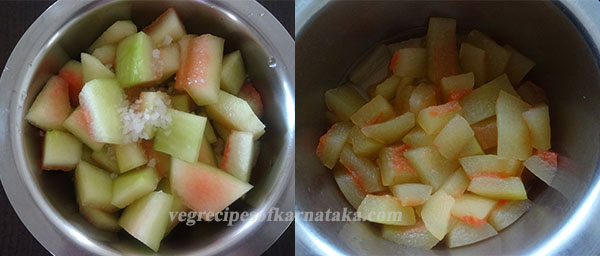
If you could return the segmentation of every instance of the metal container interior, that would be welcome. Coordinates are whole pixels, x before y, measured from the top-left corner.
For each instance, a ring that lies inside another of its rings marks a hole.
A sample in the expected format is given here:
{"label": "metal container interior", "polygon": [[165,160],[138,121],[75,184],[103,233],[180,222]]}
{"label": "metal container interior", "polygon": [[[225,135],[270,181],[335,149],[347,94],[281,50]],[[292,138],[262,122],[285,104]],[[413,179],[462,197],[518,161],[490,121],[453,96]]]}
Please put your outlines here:
{"label": "metal container interior", "polygon": [[[168,7],[175,7],[190,34],[210,33],[226,39],[225,52],[241,49],[248,73],[262,96],[265,108],[264,122],[268,131],[261,139],[261,152],[251,180],[254,187],[243,200],[239,200],[229,207],[231,211],[264,211],[270,207],[278,207],[283,211],[291,211],[293,202],[294,106],[294,69],[293,40],[277,20],[265,9],[254,1],[154,1],[150,2],[136,1],[59,1],[47,10],[28,30],[14,50],[3,73],[0,89],[1,119],[5,121],[1,124],[0,132],[5,135],[0,138],[2,166],[2,183],[14,208],[31,233],[51,252],[58,255],[83,255],[92,254],[111,255],[134,254],[155,254],[151,250],[123,231],[116,234],[100,231],[84,220],[79,214],[75,198],[72,172],[44,172],[40,170],[42,137],[37,129],[26,122],[23,117],[37,94],[50,76],[57,73],[60,67],[70,58],[76,59],[105,29],[117,20],[131,19],[140,27],[147,25]],[[283,232],[291,222],[276,222],[249,221],[236,223],[228,228],[225,223],[201,222],[190,228],[180,223],[162,242],[159,253],[166,255],[244,254],[248,253],[257,254],[267,249]]]}
{"label": "metal container interior", "polygon": [[600,4],[596,1],[479,1],[475,2],[461,1],[318,1],[311,3],[305,1],[296,5],[296,29],[297,47],[296,78],[298,90],[297,132],[296,169],[296,211],[341,211],[345,207],[352,209],[337,187],[331,172],[320,163],[314,152],[319,138],[328,129],[324,114],[325,108],[323,95],[326,90],[342,84],[351,66],[377,44],[391,38],[398,40],[424,35],[429,16],[456,17],[459,31],[465,32],[476,28],[490,35],[502,44],[510,44],[538,63],[528,77],[545,89],[550,101],[552,133],[552,149],[559,154],[559,173],[553,182],[557,189],[538,183],[530,190],[529,195],[536,205],[511,226],[492,238],[466,247],[447,249],[442,244],[429,251],[404,247],[381,238],[379,228],[364,222],[308,222],[296,219],[296,253],[321,253],[329,255],[346,254],[390,255],[394,254],[409,255],[420,254],[443,255],[484,255],[565,254],[576,255],[597,254],[600,249],[598,233],[600,225],[593,217],[600,213],[598,161],[600,150],[600,71],[598,66],[599,22],[597,15]]}

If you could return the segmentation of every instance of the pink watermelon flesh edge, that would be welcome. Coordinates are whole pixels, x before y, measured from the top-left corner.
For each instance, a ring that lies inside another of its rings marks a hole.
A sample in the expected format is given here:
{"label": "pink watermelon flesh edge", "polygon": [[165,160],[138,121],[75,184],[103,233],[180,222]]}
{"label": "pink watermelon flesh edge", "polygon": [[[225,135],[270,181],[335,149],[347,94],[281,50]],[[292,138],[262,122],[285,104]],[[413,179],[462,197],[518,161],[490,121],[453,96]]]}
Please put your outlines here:
{"label": "pink watermelon flesh edge", "polygon": [[171,163],[171,187],[179,197],[184,205],[191,209],[200,213],[205,213],[209,212],[214,213],[220,212],[250,190],[253,186],[236,178],[225,172],[212,166],[202,163],[191,164],[173,157]]}

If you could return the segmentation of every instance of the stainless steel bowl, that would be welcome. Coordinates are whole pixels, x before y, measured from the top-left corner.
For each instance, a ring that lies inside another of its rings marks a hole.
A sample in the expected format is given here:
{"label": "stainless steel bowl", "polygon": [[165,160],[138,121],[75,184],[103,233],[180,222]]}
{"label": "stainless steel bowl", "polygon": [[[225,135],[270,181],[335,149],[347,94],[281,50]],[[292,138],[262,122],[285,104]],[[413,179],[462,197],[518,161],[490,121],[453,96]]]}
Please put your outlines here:
{"label": "stainless steel bowl", "polygon": [[[56,73],[69,58],[77,58],[110,24],[121,19],[131,19],[139,26],[146,25],[170,6],[176,8],[190,33],[211,33],[226,39],[226,51],[241,49],[249,72],[264,100],[267,132],[261,140],[262,149],[251,182],[255,187],[243,200],[239,200],[229,209],[262,212],[271,207],[278,207],[282,211],[292,211],[294,180],[293,173],[294,145],[294,41],[277,20],[265,9],[254,1],[97,1],[58,1],[40,16],[23,36],[9,58],[0,81],[0,132],[0,172],[3,186],[18,215],[29,230],[44,247],[55,255],[88,255],[154,254],[125,232],[116,234],[99,231],[85,221],[78,213],[71,173],[40,171],[41,139],[37,129],[23,120],[24,115],[49,76]],[[291,222],[273,222],[249,221],[236,223],[230,227],[223,223],[199,223],[192,227],[178,227],[162,242],[159,254],[169,255],[260,254],[274,242]]]}
{"label": "stainless steel bowl", "polygon": [[530,75],[531,79],[543,87],[547,92],[550,102],[553,150],[559,153],[559,173],[555,181],[558,190],[539,184],[530,191],[529,195],[536,205],[514,224],[495,237],[463,248],[447,249],[440,247],[430,251],[407,248],[382,239],[376,227],[360,222],[308,222],[296,219],[296,253],[392,255],[436,254],[447,255],[513,255],[536,254],[597,255],[600,251],[600,223],[595,219],[600,213],[600,174],[597,170],[600,151],[600,75],[598,50],[600,46],[600,3],[596,1],[387,1],[298,1],[296,5],[296,32],[297,46],[296,79],[298,90],[297,135],[298,143],[296,153],[296,211],[340,211],[344,207],[351,208],[337,187],[330,171],[323,167],[314,153],[319,137],[326,131],[327,125],[324,116],[323,92],[342,83],[348,70],[357,59],[378,43],[390,38],[403,39],[424,33],[429,16],[443,16],[457,18],[459,30],[466,31],[476,28],[488,33],[501,42],[510,44],[535,60],[537,64]]}

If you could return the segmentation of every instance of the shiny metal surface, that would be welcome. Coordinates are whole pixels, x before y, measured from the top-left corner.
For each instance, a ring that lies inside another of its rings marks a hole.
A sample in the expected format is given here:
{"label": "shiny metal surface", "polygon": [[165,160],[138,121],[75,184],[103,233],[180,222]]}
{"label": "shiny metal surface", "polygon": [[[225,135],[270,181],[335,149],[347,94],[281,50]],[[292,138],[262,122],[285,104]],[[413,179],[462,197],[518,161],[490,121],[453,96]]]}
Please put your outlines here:
{"label": "shiny metal surface", "polygon": [[[115,20],[131,18],[139,26],[147,25],[169,6],[176,8],[190,33],[211,33],[226,39],[226,51],[241,49],[249,72],[264,100],[267,132],[261,140],[262,149],[251,182],[255,187],[245,198],[231,206],[229,210],[264,211],[270,207],[278,207],[282,211],[292,211],[294,187],[293,165],[294,157],[294,42],[287,32],[268,11],[254,1],[155,1],[151,2],[133,1],[58,1],[39,17],[23,36],[13,51],[0,79],[0,131],[1,180],[12,205],[27,228],[46,249],[57,255],[89,255],[155,254],[123,231],[117,235],[99,231],[82,219],[77,210],[71,173],[40,171],[41,137],[36,129],[23,120],[25,113],[49,76],[55,73],[70,58],[78,59],[78,55]],[[259,254],[271,245],[291,222],[256,222],[235,223],[231,228],[224,223],[198,223],[193,227],[177,227],[162,243],[158,254],[171,255]]]}
{"label": "shiny metal surface", "polygon": [[407,248],[382,239],[376,226],[360,222],[306,222],[300,219],[296,220],[296,254],[441,255],[555,255],[598,255],[600,251],[600,223],[595,219],[600,213],[600,175],[598,168],[600,149],[600,74],[598,52],[600,48],[600,3],[596,1],[472,1],[380,1],[376,2],[358,1],[301,1],[296,4],[297,72],[298,100],[297,124],[296,177],[296,211],[340,210],[344,207],[351,208],[337,187],[330,171],[323,167],[314,153],[319,138],[326,130],[327,126],[324,115],[323,93],[328,89],[341,84],[350,67],[363,55],[378,43],[390,38],[404,39],[424,33],[429,15],[456,17],[460,31],[477,28],[491,35],[500,42],[510,44],[535,60],[537,64],[529,77],[545,89],[550,100],[553,150],[559,153],[559,173],[555,181],[557,190],[539,183],[530,190],[529,195],[536,205],[518,221],[495,237],[463,248],[449,249],[439,246],[430,251]]}

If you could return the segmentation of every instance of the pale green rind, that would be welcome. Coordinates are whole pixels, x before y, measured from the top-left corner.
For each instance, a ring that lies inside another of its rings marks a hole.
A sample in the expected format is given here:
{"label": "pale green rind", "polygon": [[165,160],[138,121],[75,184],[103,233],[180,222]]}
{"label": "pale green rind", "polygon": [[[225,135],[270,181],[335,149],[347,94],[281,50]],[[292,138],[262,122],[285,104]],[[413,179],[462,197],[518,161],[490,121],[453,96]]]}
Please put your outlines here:
{"label": "pale green rind", "polygon": [[488,223],[484,223],[481,225],[475,226],[459,221],[452,229],[447,235],[445,239],[445,243],[449,248],[453,248],[467,245],[475,243],[489,238],[498,234],[494,228]]}
{"label": "pale green rind", "polygon": [[183,87],[197,105],[202,106],[209,104],[215,104],[218,100],[218,93],[220,90],[220,79],[222,64],[224,43],[225,39],[208,34],[205,34],[198,37],[191,39],[187,51],[187,56],[180,56],[183,61],[176,77],[176,85]]}
{"label": "pale green rind", "polygon": [[[188,212],[189,210],[181,201],[176,195],[172,194],[173,198],[173,202],[172,207],[170,211],[178,214],[181,212]],[[170,222],[167,226],[167,227],[165,231],[165,235],[167,235],[179,222],[178,218],[174,218],[173,220],[169,220]]]}
{"label": "pale green rind", "polygon": [[100,210],[88,207],[80,206],[80,214],[89,222],[96,227],[103,230],[109,231],[116,232],[121,229],[118,223],[118,219],[117,214],[104,212]]}
{"label": "pale green rind", "polygon": [[210,122],[207,121],[205,129],[205,133],[204,135],[209,143],[212,144],[216,142],[217,140],[216,134],[213,127]]}
{"label": "pale green rind", "polygon": [[227,139],[225,152],[220,165],[221,168],[242,181],[249,182],[252,167],[253,147],[253,135],[249,132],[232,131]]}
{"label": "pale green rind", "polygon": [[115,145],[115,152],[117,164],[119,168],[119,173],[124,173],[128,171],[143,165],[147,163],[148,161],[144,150],[139,143],[135,142],[130,143],[126,144]]}
{"label": "pale green rind", "polygon": [[164,236],[165,231],[170,220],[169,212],[172,206],[173,197],[169,194],[160,191],[158,192],[152,192],[142,198],[139,199],[125,209],[119,220],[119,225],[124,228],[127,232],[150,248],[155,252],[159,250],[160,243]]}
{"label": "pale green rind", "polygon": [[440,240],[427,231],[422,221],[419,220],[414,226],[405,226],[383,225],[382,230],[382,236],[383,238],[394,242],[399,244],[417,248],[430,249],[436,245]]}
{"label": "pale green rind", "polygon": [[85,127],[80,124],[76,119],[83,118],[83,114],[81,108],[77,107],[71,114],[63,123],[63,127],[89,147],[94,151],[98,151],[102,149],[104,143],[98,142],[91,138],[87,131]]}
{"label": "pale green rind", "polygon": [[[171,194],[173,197],[173,202],[171,210],[171,212],[175,212],[179,215],[179,212],[186,212],[189,210],[181,201],[176,195],[172,193],[170,185],[170,180],[167,178],[162,178],[157,187],[156,191],[163,191],[163,192]],[[167,227],[165,234],[165,237],[179,222],[178,218],[177,217],[171,220],[170,219],[170,223]]]}
{"label": "pale green rind", "polygon": [[156,169],[147,167],[149,168],[139,169],[122,174],[113,181],[112,194],[112,204],[120,208],[123,208],[152,191],[156,188],[159,181],[159,179]]}
{"label": "pale green rind", "polygon": [[45,135],[42,168],[50,170],[61,169],[66,171],[74,169],[76,167],[80,160],[82,152],[82,143],[72,135],[58,130],[49,130]]}
{"label": "pale green rind", "polygon": [[122,40],[118,45],[116,53],[115,68],[116,75],[122,87],[125,88],[150,82],[156,79],[156,77],[153,71],[153,54],[152,56],[153,45],[151,39],[143,32],[139,32]]}
{"label": "pale green rind", "polygon": [[112,198],[112,190],[113,182],[109,173],[86,162],[80,161],[75,171],[75,181],[77,198],[80,206],[89,207],[111,212],[117,208],[113,206],[111,202]]}
{"label": "pale green rind", "polygon": [[484,177],[477,177],[472,179],[470,184],[467,190],[476,194],[490,198],[496,199],[509,200],[523,200],[527,199],[527,193],[525,189],[524,185],[519,177],[498,178]]}
{"label": "pale green rind", "polygon": [[254,136],[254,139],[257,139],[265,133],[265,126],[255,114],[246,101],[224,91],[220,90],[218,94],[218,103],[207,105],[206,108],[207,113],[210,118],[215,120],[227,128],[234,130],[252,132]]}
{"label": "pale green rind", "polygon": [[[225,172],[215,167],[200,162],[194,163],[189,163],[173,157],[171,163],[171,173],[170,177],[171,183],[171,187],[184,205],[198,212],[209,212],[216,213],[221,211],[234,202],[251,189],[253,186],[236,178]],[[205,193],[193,193],[199,190],[205,190]],[[211,189],[217,189],[222,191],[215,191]]]}
{"label": "pale green rind", "polygon": [[89,54],[85,53],[81,53],[81,58],[83,78],[83,82],[86,83],[92,80],[97,79],[114,79],[115,77],[114,73],[107,68],[100,60],[93,56]]}
{"label": "pale green rind", "polygon": [[179,44],[173,43],[159,48],[160,53],[158,63],[158,65],[161,69],[162,73],[158,83],[161,83],[166,80],[173,76],[179,69],[181,62]]}
{"label": "pale green rind", "polygon": [[207,118],[191,114],[176,110],[170,109],[169,110],[172,120],[170,127],[166,129],[159,129],[156,134],[154,142],[154,149],[156,150],[184,160],[188,162],[196,162],[198,158]]}
{"label": "pale green rind", "polygon": [[358,207],[357,212],[360,217],[371,222],[390,225],[410,226],[415,224],[416,220],[414,210],[412,207],[405,207],[401,205],[400,201],[391,196],[386,195],[382,196],[371,195],[367,195]]}
{"label": "pale green rind", "polygon": [[166,40],[164,39],[167,37],[171,37],[172,41],[175,42],[177,41],[187,33],[184,26],[181,22],[174,8],[169,8],[157,18],[148,26],[144,28],[144,32],[146,32],[152,39],[154,44],[158,47],[164,45]]}
{"label": "pale green rind", "polygon": [[463,116],[470,124],[473,124],[495,115],[496,111],[495,105],[500,91],[504,91],[512,95],[517,96],[517,94],[506,75],[502,75],[474,90],[459,101],[462,108]]}
{"label": "pale green rind", "polygon": [[246,72],[241,52],[238,50],[228,54],[223,57],[221,73],[221,80],[220,82],[222,90],[224,90],[234,95],[238,94],[243,83],[246,77]]}
{"label": "pale green rind", "polygon": [[71,106],[69,101],[68,82],[57,76],[52,76],[47,82],[36,97],[24,118],[33,125],[43,130],[65,130],[62,124],[72,112]]}
{"label": "pale green rind", "polygon": [[105,144],[103,148],[98,151],[94,151],[91,155],[91,159],[99,166],[104,169],[118,174],[120,171],[118,165],[116,161],[116,153],[113,145]]}
{"label": "pale green rind", "polygon": [[122,21],[118,21],[111,25],[107,30],[103,32],[95,42],[89,47],[87,51],[91,53],[98,47],[100,47],[104,45],[116,43],[130,35],[137,33],[137,27],[132,21],[128,20],[124,20]]}
{"label": "pale green rind", "polygon": [[209,144],[207,140],[205,135],[202,139],[202,141],[198,159],[199,162],[202,162],[216,167],[217,165],[216,159],[211,145]]}
{"label": "pale green rind", "polygon": [[520,200],[518,201],[512,201],[508,202],[502,206],[498,207],[493,211],[489,214],[488,221],[498,232],[509,226],[516,221],[528,210],[532,207],[533,203],[529,200]]}
{"label": "pale green rind", "polygon": [[[141,92],[139,98],[142,102],[141,103],[139,111],[142,113],[146,112],[151,113],[161,113],[160,105],[161,106],[167,109],[170,98],[166,93],[160,92]],[[155,135],[157,128],[149,122],[145,124],[145,126],[142,132],[148,135],[148,139],[152,139]]]}
{"label": "pale green rind", "polygon": [[97,48],[92,52],[92,56],[96,57],[99,60],[104,64],[113,64],[116,56],[116,46],[111,44],[112,45],[105,45],[101,47]]}
{"label": "pale green rind", "polygon": [[125,95],[122,89],[116,80],[112,79],[98,79],[87,82],[84,86],[80,94],[80,105],[89,113],[91,121],[90,124],[94,139],[99,142],[115,144],[120,144],[124,142],[123,129],[123,124],[119,112],[119,108],[123,107],[126,102]]}

